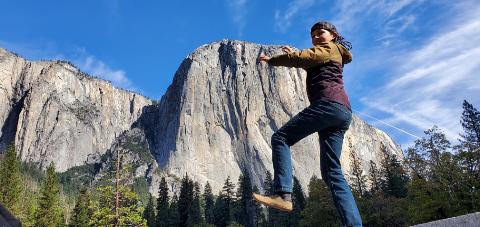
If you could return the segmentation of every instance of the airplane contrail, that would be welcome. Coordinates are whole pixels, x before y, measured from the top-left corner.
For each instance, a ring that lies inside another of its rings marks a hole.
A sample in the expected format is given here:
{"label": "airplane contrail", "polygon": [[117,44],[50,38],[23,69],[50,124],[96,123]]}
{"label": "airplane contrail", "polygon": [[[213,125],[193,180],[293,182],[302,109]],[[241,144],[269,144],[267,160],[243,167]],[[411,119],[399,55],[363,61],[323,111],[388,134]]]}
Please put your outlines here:
{"label": "airplane contrail", "polygon": [[419,137],[402,129],[395,126],[384,121],[374,117],[368,114],[358,111],[354,110],[354,112],[355,112],[362,115],[369,117],[384,124],[393,128],[401,132],[416,138],[419,139],[421,139],[421,137]]}

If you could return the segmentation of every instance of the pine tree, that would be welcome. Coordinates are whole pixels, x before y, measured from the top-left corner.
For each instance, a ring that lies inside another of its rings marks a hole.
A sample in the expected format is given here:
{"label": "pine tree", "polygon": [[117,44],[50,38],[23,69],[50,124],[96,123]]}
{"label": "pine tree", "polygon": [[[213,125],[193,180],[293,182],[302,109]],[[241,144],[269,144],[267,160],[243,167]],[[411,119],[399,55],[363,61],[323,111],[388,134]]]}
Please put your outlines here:
{"label": "pine tree", "polygon": [[[266,173],[266,177],[264,183],[264,190],[266,195],[270,195],[274,194],[273,181],[271,173],[267,170]],[[273,226],[273,225],[275,218],[275,210],[272,208],[271,207],[267,207],[267,221],[266,225],[269,226]]]}
{"label": "pine tree", "polygon": [[129,177],[129,165],[122,162],[121,151],[117,149],[116,156],[114,156],[115,160],[115,170],[112,176],[110,173],[107,177],[112,179],[107,179],[107,181],[114,181],[114,185],[109,185],[99,186],[96,188],[97,194],[92,207],[94,211],[89,224],[96,226],[147,226],[147,221],[143,217],[140,207],[140,200],[138,194],[132,190],[131,186],[122,184],[125,178]]}
{"label": "pine tree", "polygon": [[270,195],[274,193],[273,184],[272,174],[267,170],[266,173],[266,177],[264,183],[264,190],[266,195]]}
{"label": "pine tree", "polygon": [[[393,154],[389,153],[385,145],[381,144],[381,150],[380,165],[378,169],[376,162],[370,161],[370,172],[368,176],[368,180],[371,184],[369,192],[366,187],[367,176],[360,178],[361,171],[355,171],[354,175],[356,175],[357,184],[354,188],[354,195],[359,196],[359,184],[363,185],[361,191],[363,192],[360,198],[356,199],[358,207],[362,217],[362,221],[365,226],[405,226],[407,222],[404,212],[407,208],[406,198],[407,194],[407,185],[409,181],[409,177],[400,160]],[[356,168],[362,168],[357,166]]]}
{"label": "pine tree", "polygon": [[215,205],[214,213],[215,219],[215,225],[218,226],[228,226],[232,221],[232,213],[233,207],[235,200],[235,194],[234,190],[235,186],[230,180],[230,176],[229,175],[225,181],[223,188],[216,200]]}
{"label": "pine tree", "polygon": [[240,174],[238,179],[237,184],[238,185],[237,190],[235,194],[236,200],[235,198],[234,203],[232,207],[232,213],[233,221],[236,223],[242,224],[245,223],[244,219],[246,216],[245,211],[242,206],[243,205],[241,200],[242,194],[242,186],[241,186],[243,178],[243,174]]}
{"label": "pine tree", "polygon": [[381,144],[381,150],[380,165],[378,169],[376,162],[370,161],[370,171],[368,179],[371,183],[371,187],[369,193],[364,193],[363,197],[357,200],[357,205],[362,215],[362,220],[365,226],[405,226],[408,221],[404,212],[407,208],[406,198],[407,194],[407,185],[409,181],[409,177],[402,164],[397,158],[397,157],[388,151],[384,144]]}
{"label": "pine tree", "polygon": [[[96,226],[147,226],[147,221],[143,219],[139,204],[139,196],[127,186],[123,185],[117,189],[114,186],[108,185],[106,186],[100,186],[96,189],[98,194],[93,206],[94,210],[90,223],[91,225]],[[117,194],[119,199],[117,204]]]}
{"label": "pine tree", "polygon": [[17,159],[14,145],[12,143],[7,149],[4,158],[0,164],[0,203],[14,215],[16,216],[20,215],[20,194],[22,191],[22,183],[20,171],[20,163]]}
{"label": "pine tree", "polygon": [[255,218],[255,212],[253,204],[252,190],[252,186],[250,176],[247,170],[243,170],[243,173],[239,177],[238,183],[237,198],[238,199],[237,204],[238,204],[235,216],[236,216],[236,221],[240,224],[244,226],[254,226]]}
{"label": "pine tree", "polygon": [[62,219],[62,210],[60,202],[60,186],[58,177],[55,171],[54,163],[51,163],[48,167],[46,171],[46,175],[40,189],[40,197],[38,201],[38,208],[35,214],[35,226],[54,226],[61,225],[65,222]]}
{"label": "pine tree", "polygon": [[407,150],[407,161],[414,175],[408,189],[408,198],[409,202],[408,209],[409,216],[412,222],[411,224],[425,222],[449,217],[458,212],[457,192],[459,187],[459,183],[460,168],[453,156],[448,150],[451,146],[444,133],[436,125],[431,129],[425,131],[425,137],[415,141],[415,145]]}
{"label": "pine tree", "polygon": [[380,183],[382,189],[385,194],[399,198],[403,198],[407,196],[407,184],[409,179],[407,174],[405,170],[400,162],[395,155],[392,154],[387,151],[386,147],[382,143],[381,151],[382,149],[381,169],[382,175]]}
{"label": "pine tree", "polygon": [[235,188],[235,184],[232,183],[229,176],[228,176],[226,180],[225,181],[224,186],[222,190],[223,199],[227,202],[226,204],[229,209],[235,199],[235,194],[234,190]]}
{"label": "pine tree", "polygon": [[214,214],[214,223],[212,223],[216,226],[220,226],[220,227],[229,225],[228,224],[228,220],[229,216],[228,212],[225,211],[225,206],[224,201],[222,198],[222,194],[221,191],[217,197],[216,197],[213,214]]}
{"label": "pine tree", "polygon": [[299,226],[299,223],[302,218],[301,212],[305,209],[306,203],[305,194],[304,196],[303,190],[299,181],[296,177],[294,177],[293,186],[292,196],[293,206],[293,210],[292,212],[288,214],[288,221],[287,225],[289,226],[293,226],[294,227]]}
{"label": "pine tree", "polygon": [[[414,147],[409,149],[409,158],[423,155],[422,159],[425,164],[424,168],[427,170],[424,178],[420,178],[411,184],[418,187],[410,187],[411,192],[409,196],[410,201],[416,201],[423,200],[424,204],[411,203],[409,209],[412,216],[412,220],[423,221],[433,220],[450,217],[472,212],[473,210],[469,209],[473,197],[470,197],[471,193],[469,185],[470,180],[469,175],[462,167],[462,152],[458,151],[458,155],[454,155],[449,151],[450,143],[443,132],[434,126],[432,129],[425,131],[426,137],[416,141]],[[414,212],[418,212],[425,207],[434,207],[435,213],[424,212],[423,216]],[[428,187],[423,187],[423,184],[428,185]],[[456,150],[460,147],[456,145]],[[423,189],[426,191],[418,191]]]}
{"label": "pine tree", "polygon": [[[32,179],[28,179],[28,176],[22,174],[22,178],[23,183],[22,187],[23,189],[20,196],[20,214],[16,217],[22,222],[22,226],[34,226],[35,222],[36,222],[35,217],[35,213],[38,208],[38,201],[39,193],[36,187],[38,182],[33,183]],[[35,190],[34,187],[35,184]]]}
{"label": "pine tree", "polygon": [[147,205],[144,210],[143,214],[143,218],[147,221],[147,225],[148,227],[152,227],[156,226],[155,211],[153,200],[152,196],[150,194],[149,199]]}
{"label": "pine tree", "polygon": [[164,227],[168,226],[169,221],[168,217],[169,213],[169,203],[168,186],[165,177],[162,177],[161,180],[159,188],[159,195],[157,199],[157,204],[156,208],[157,212],[156,219],[156,225],[160,227]]}
{"label": "pine tree", "polygon": [[178,209],[178,202],[179,200],[177,194],[174,194],[172,197],[168,211],[168,226],[172,227],[176,227],[179,226],[180,222],[180,219]]}
{"label": "pine tree", "polygon": [[361,210],[362,218],[364,226],[406,226],[407,222],[407,216],[405,212],[407,208],[406,198],[397,198],[393,196],[389,196],[384,194],[381,190],[371,195],[370,195],[359,204],[363,210]]}
{"label": "pine tree", "polygon": [[363,197],[366,191],[366,181],[367,181],[366,177],[363,173],[363,169],[361,161],[354,149],[354,148],[350,140],[349,139],[350,154],[350,158],[351,170],[352,178],[351,178],[353,193],[357,196],[355,197],[361,198]]}
{"label": "pine tree", "polygon": [[406,163],[411,173],[411,177],[413,180],[418,179],[426,179],[428,176],[428,167],[426,158],[415,149],[415,147],[408,147],[406,153]]}
{"label": "pine tree", "polygon": [[[462,148],[466,151],[472,152],[480,148],[480,112],[471,104],[464,100],[463,105],[463,111],[461,119],[461,124],[465,132],[461,135],[462,139],[460,140]],[[477,162],[476,166],[477,171],[479,166]]]}
{"label": "pine tree", "polygon": [[426,179],[415,179],[410,182],[408,189],[408,197],[409,201],[408,206],[408,213],[410,224],[416,224],[428,222],[440,219],[445,217],[446,215],[443,214],[442,207],[444,207],[444,200],[438,200],[436,189],[435,190],[436,186]]}
{"label": "pine tree", "polygon": [[202,221],[200,203],[201,192],[200,189],[200,185],[196,182],[195,184],[194,182],[193,198],[190,211],[191,211],[189,215],[190,218],[189,225],[197,225],[201,223]]}
{"label": "pine tree", "polygon": [[92,215],[93,215],[93,211],[91,209],[92,204],[90,192],[86,188],[82,188],[78,197],[77,200],[75,207],[72,212],[73,214],[70,221],[69,226],[76,227],[86,227],[90,226],[89,221]]}
{"label": "pine tree", "polygon": [[205,208],[204,212],[205,218],[206,223],[210,224],[214,224],[214,209],[215,203],[214,196],[212,192],[212,189],[208,181],[205,186],[203,197],[204,197],[205,204]]}
{"label": "pine tree", "polygon": [[326,226],[338,226],[341,224],[332,199],[330,191],[327,186],[322,180],[317,178],[313,176],[310,181],[309,186],[309,195],[307,198],[307,204],[302,214],[304,218],[300,222],[300,226],[319,226],[317,227]]}
{"label": "pine tree", "polygon": [[436,126],[425,131],[425,137],[421,139],[415,141],[414,150],[418,156],[422,157],[423,160],[425,160],[425,164],[428,166],[426,175],[427,178],[435,181],[438,180],[437,170],[436,169],[439,165],[440,159],[440,155],[448,150],[451,146],[450,142],[446,138],[445,134]]}
{"label": "pine tree", "polygon": [[368,180],[371,182],[370,194],[374,194],[379,191],[381,187],[380,184],[380,174],[375,162],[374,163],[371,159],[370,162],[370,171]]}
{"label": "pine tree", "polygon": [[468,208],[462,205],[461,199],[468,195],[462,188],[464,180],[462,175],[463,175],[461,167],[457,159],[454,155],[449,152],[445,152],[441,154],[440,159],[439,165],[436,169],[439,177],[437,182],[435,182],[438,186],[439,191],[434,195],[439,199],[437,200],[442,200],[446,204],[442,208],[444,212],[447,217],[452,217],[462,215],[471,212]]}
{"label": "pine tree", "polygon": [[455,147],[463,174],[462,179],[462,186],[460,190],[461,197],[463,198],[461,202],[466,212],[472,212],[480,210],[480,135],[480,112],[471,104],[464,100],[463,105],[463,113],[460,121],[464,131],[461,135],[460,144]]}
{"label": "pine tree", "polygon": [[[267,223],[266,222],[265,212],[261,204],[257,203],[254,203],[255,217],[255,226],[266,226]],[[252,192],[259,194],[259,190],[257,187],[258,186],[254,186]]]}
{"label": "pine tree", "polygon": [[186,174],[182,180],[180,191],[180,193],[178,202],[178,206],[179,222],[180,220],[179,226],[186,226],[190,224],[191,220],[190,213],[191,215],[191,208],[193,197],[193,183],[189,178],[187,174]]}
{"label": "pine tree", "polygon": [[[270,207],[267,207],[267,226],[283,226],[287,225],[288,221],[288,214],[286,213]],[[275,192],[273,186],[273,181],[271,173],[268,170],[266,173],[266,178],[264,182],[265,192],[265,194],[269,195],[273,195]]]}

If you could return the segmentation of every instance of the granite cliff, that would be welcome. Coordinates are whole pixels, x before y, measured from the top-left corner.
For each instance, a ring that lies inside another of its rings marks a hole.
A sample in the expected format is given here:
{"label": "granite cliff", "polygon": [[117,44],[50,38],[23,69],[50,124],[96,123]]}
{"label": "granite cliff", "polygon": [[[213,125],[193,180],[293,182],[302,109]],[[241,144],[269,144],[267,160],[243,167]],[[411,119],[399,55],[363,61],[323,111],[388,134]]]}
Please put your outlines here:
{"label": "granite cliff", "polygon": [[149,105],[152,101],[140,95],[113,87],[109,82],[94,78],[83,73],[68,62],[56,61],[29,62],[0,48],[0,115],[0,124],[2,129],[0,133],[0,150],[14,140],[17,151],[23,161],[39,163],[42,168],[53,161],[58,171],[64,171],[72,167],[97,161],[99,156],[108,149],[120,133],[128,129],[138,119],[144,106]]}

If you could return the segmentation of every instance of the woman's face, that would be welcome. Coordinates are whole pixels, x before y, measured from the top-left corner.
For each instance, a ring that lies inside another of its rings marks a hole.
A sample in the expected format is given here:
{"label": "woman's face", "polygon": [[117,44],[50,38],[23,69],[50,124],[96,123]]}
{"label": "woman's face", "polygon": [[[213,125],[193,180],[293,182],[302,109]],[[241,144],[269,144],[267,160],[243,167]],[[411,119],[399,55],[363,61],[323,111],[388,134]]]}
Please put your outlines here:
{"label": "woman's face", "polygon": [[325,29],[316,29],[311,33],[312,43],[314,46],[319,44],[323,42],[327,42],[332,40],[335,38],[333,34],[327,30]]}

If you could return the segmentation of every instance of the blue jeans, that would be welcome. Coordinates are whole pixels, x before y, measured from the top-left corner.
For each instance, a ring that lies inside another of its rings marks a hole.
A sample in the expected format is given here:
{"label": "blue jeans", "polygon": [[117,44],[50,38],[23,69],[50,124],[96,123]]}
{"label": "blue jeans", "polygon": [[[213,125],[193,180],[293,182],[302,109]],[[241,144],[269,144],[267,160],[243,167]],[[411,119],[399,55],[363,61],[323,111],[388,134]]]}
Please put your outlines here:
{"label": "blue jeans", "polygon": [[320,140],[320,162],[322,178],[330,189],[337,210],[344,226],[362,226],[361,218],[357,206],[350,189],[343,175],[340,162],[340,158],[344,135],[348,129],[352,118],[352,114],[349,109],[339,103],[320,100],[314,102],[295,116],[277,131],[272,136],[272,155],[274,171],[274,191],[279,192],[292,192],[292,172],[290,147],[300,140],[313,133],[318,132]]}

